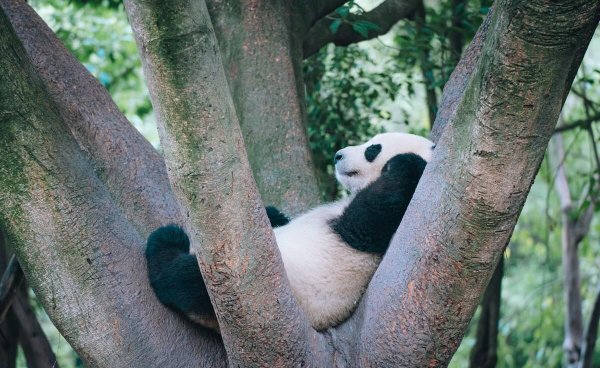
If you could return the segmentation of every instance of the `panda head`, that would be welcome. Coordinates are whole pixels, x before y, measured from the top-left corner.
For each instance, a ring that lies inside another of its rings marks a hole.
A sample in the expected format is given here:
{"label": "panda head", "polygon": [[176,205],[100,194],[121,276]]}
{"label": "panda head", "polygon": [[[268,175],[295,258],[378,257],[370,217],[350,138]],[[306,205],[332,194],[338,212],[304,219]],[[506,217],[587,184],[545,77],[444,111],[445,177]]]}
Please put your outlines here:
{"label": "panda head", "polygon": [[378,178],[381,174],[383,166],[393,157],[399,154],[406,153],[415,153],[421,157],[426,161],[430,161],[435,144],[429,140],[423,137],[411,134],[403,133],[385,133],[377,135],[367,142],[361,145],[355,146],[350,146],[340,150],[336,153],[334,158],[336,175],[337,180],[348,190],[352,193],[356,193]]}

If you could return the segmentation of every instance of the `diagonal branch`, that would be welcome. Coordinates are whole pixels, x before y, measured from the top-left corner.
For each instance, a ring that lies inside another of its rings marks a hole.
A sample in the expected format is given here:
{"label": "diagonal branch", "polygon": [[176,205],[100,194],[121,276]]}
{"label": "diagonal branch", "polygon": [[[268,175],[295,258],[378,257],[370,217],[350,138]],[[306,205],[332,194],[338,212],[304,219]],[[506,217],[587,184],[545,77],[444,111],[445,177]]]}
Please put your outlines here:
{"label": "diagonal branch", "polygon": [[595,0],[581,0],[558,4],[541,0],[531,1],[504,0],[494,3],[495,9],[490,15],[489,34],[482,46],[481,56],[467,83],[465,94],[436,148],[433,160],[429,163],[405,216],[363,299],[364,326],[361,333],[363,366],[435,366],[445,366],[458,347],[485,287],[491,276],[510,236],[542,159],[565,96],[600,18],[600,4]]}
{"label": "diagonal branch", "polygon": [[0,13],[0,82],[0,227],[6,229],[7,241],[13,247],[29,283],[61,332],[90,366],[225,366],[223,346],[212,336],[193,329],[171,313],[157,301],[148,283],[143,255],[143,239],[120,210],[107,188],[95,175],[95,171],[64,123],[11,26],[2,6]]}
{"label": "diagonal branch", "polygon": [[0,0],[36,71],[54,102],[59,113],[95,168],[96,172],[128,219],[138,230],[144,236],[160,225],[178,221],[180,217],[170,187],[162,158],[132,125],[127,120],[119,110],[104,87],[72,56],[49,28],[24,0]]}
{"label": "diagonal branch", "polygon": [[269,366],[280,362],[289,365],[318,365],[310,345],[317,337],[299,308],[291,293],[275,241],[250,169],[240,129],[229,91],[215,34],[204,2],[187,0],[169,1],[125,1],[126,8],[144,63],[144,70],[155,110],[171,183],[177,198],[187,215],[186,222],[217,317],[231,366]]}
{"label": "diagonal branch", "polygon": [[482,50],[488,37],[492,18],[493,7],[479,28],[471,42],[463,54],[459,62],[444,87],[437,113],[430,136],[431,141],[437,142],[441,137],[444,130],[449,123],[455,119],[458,107],[465,97],[465,92],[473,74],[476,70],[481,58]]}
{"label": "diagonal branch", "polygon": [[[331,42],[339,46],[344,46],[377,37],[386,33],[400,20],[408,17],[414,14],[421,2],[420,0],[386,0],[371,11],[358,15],[349,14],[345,22],[340,25],[336,32],[332,32],[330,25],[339,15],[333,13],[317,22],[308,32],[305,37],[303,46],[304,54],[304,58],[310,57],[324,46]],[[362,21],[376,24],[378,28],[373,30],[369,30],[366,36],[359,33],[353,29],[352,24]]]}
{"label": "diagonal branch", "polygon": [[554,129],[554,133],[560,133],[578,128],[587,128],[593,123],[600,121],[600,114],[596,114],[588,118],[577,120],[573,122],[569,123],[561,124]]}

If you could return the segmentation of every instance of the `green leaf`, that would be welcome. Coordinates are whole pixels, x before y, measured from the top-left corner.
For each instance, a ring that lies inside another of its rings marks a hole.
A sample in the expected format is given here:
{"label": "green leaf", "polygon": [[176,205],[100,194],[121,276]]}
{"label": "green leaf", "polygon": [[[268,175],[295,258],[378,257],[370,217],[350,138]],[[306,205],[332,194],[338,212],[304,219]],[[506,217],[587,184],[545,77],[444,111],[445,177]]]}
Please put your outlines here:
{"label": "green leaf", "polygon": [[329,28],[332,33],[333,34],[337,33],[337,32],[339,28],[342,23],[342,20],[340,19],[335,19],[329,26]]}
{"label": "green leaf", "polygon": [[368,37],[368,28],[365,27],[358,22],[353,24],[352,25],[352,29],[356,32],[360,34],[362,36],[366,38]]}
{"label": "green leaf", "polygon": [[349,13],[350,9],[351,8],[347,6],[343,6],[336,9],[335,12],[340,15],[340,16],[346,18]]}

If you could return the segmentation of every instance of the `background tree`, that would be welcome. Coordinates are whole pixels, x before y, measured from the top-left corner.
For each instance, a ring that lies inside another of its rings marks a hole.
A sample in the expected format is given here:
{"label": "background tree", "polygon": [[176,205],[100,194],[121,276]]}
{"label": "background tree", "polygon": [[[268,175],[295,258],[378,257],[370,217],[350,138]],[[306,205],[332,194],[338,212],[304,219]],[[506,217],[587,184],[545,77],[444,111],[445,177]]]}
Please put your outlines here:
{"label": "background tree", "polygon": [[[310,27],[341,4],[312,3],[310,8],[296,9],[281,3],[267,9],[242,4],[224,9],[209,5],[215,27],[222,30],[217,44],[206,9],[199,3],[128,2],[128,11],[140,44],[162,136],[173,187],[188,219],[186,223],[201,257],[201,268],[207,278],[224,333],[223,342],[231,365],[258,365],[264,363],[323,365],[334,359],[341,365],[380,365],[388,362],[442,364],[452,356],[511,231],[537,168],[559,110],[599,16],[597,3],[581,1],[564,8],[544,2],[517,4],[500,1],[451,79],[441,100],[435,134],[447,129],[415,199],[419,210],[426,210],[427,220],[415,213],[402,227],[358,311],[347,323],[322,335],[309,329],[290,297],[249,170],[262,150],[252,151],[252,130],[261,113],[243,109],[256,107],[297,109],[284,116],[302,116],[302,103],[298,103],[298,50]],[[21,2],[5,1],[2,5],[26,50],[22,50],[6,19],[2,18],[1,68],[8,71],[0,81],[2,96],[1,168],[3,178],[1,222],[26,271],[26,275],[59,328],[90,365],[140,364],[203,365],[225,364],[221,340],[191,329],[164,310],[152,297],[139,262],[144,237],[156,224],[181,219],[159,157],[125,122],[99,85],[74,61]],[[271,75],[284,71],[289,78],[280,82],[290,104],[272,103],[252,91]],[[316,200],[316,184],[309,195],[292,182],[272,189],[287,191],[275,197],[299,207]],[[227,227],[227,249],[209,248],[211,238],[222,235],[218,225]],[[278,29],[290,36],[278,43],[274,53],[265,34]],[[256,31],[243,33],[241,41],[227,38],[227,31],[243,26]],[[296,119],[282,120],[287,126],[273,134],[300,132]],[[244,58],[260,72],[245,77],[234,65],[244,65]],[[399,320],[403,331],[384,330],[379,324]],[[261,68],[250,61],[258,55],[274,55]],[[270,313],[257,317],[249,306],[257,302]],[[298,136],[289,143],[303,149],[307,158],[306,140]],[[285,24],[286,30],[264,21],[267,14]],[[249,282],[264,295],[247,295]],[[416,325],[412,319],[417,309],[424,318]],[[245,136],[250,159],[246,159],[241,133]],[[258,259],[271,266],[266,271],[257,266]],[[240,175],[241,183],[230,179],[231,171]],[[257,336],[257,327],[274,326]],[[286,172],[271,165],[275,177]],[[208,62],[198,66],[197,59],[203,54]],[[518,164],[507,165],[508,158],[518,157]],[[515,116],[505,116],[507,102]],[[254,96],[266,105],[248,103]],[[378,291],[395,285],[388,295]],[[546,38],[546,29],[553,29],[552,38]],[[249,340],[257,343],[240,350]],[[32,28],[41,33],[31,38]],[[472,173],[466,181],[461,172]],[[294,150],[287,143],[281,150]]]}

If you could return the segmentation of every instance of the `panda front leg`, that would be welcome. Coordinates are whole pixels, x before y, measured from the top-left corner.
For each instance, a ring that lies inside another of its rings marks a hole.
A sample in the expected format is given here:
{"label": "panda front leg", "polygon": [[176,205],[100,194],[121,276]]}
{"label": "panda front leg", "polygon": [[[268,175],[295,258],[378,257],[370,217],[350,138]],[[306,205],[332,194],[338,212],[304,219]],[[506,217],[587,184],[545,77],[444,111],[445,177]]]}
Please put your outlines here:
{"label": "panda front leg", "polygon": [[384,254],[388,247],[392,237],[397,229],[411,200],[426,164],[424,159],[413,153],[395,155],[384,166],[380,177],[358,193],[345,210],[342,215],[331,223],[333,230],[347,243],[352,247],[361,251],[379,254]]}
{"label": "panda front leg", "polygon": [[[174,225],[169,225],[157,229],[148,238],[146,250],[146,255],[149,278],[152,287],[159,300],[165,305],[176,312],[186,316],[196,323],[219,332],[217,320],[202,276],[195,255],[190,254],[190,247],[189,238],[181,227]],[[267,207],[266,211],[272,227],[282,226],[288,223],[289,219],[275,207]]]}
{"label": "panda front leg", "polygon": [[155,230],[149,237],[147,242],[146,255],[149,277],[152,288],[160,301],[169,308],[189,318],[202,326],[210,328],[218,332],[218,323],[202,276],[195,255],[189,253],[189,240],[183,229],[175,225],[168,225]]}

